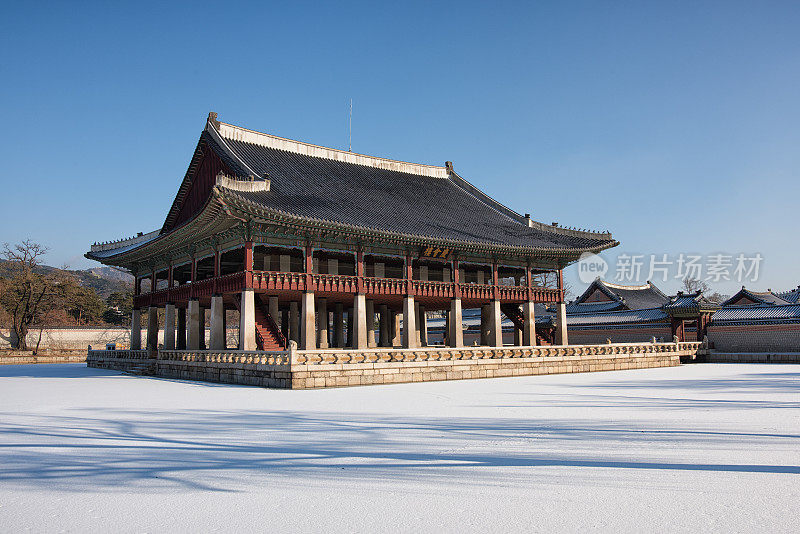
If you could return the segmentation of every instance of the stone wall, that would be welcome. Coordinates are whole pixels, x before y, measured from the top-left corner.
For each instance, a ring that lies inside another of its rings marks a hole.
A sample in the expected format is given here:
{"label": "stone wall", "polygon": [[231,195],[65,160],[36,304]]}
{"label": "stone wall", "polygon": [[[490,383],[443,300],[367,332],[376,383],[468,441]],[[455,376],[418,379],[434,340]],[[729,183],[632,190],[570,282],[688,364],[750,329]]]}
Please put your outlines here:
{"label": "stone wall", "polygon": [[[94,348],[105,348],[106,344],[113,343],[120,349],[129,349],[130,337],[130,328],[114,327],[103,327],[101,328],[51,328],[43,330],[41,342],[39,346],[40,350],[78,350],[85,351],[90,344]],[[0,349],[10,349],[15,341],[15,336],[7,330],[0,330]],[[235,348],[238,344],[238,328],[228,328],[227,333],[227,346]],[[39,329],[28,332],[27,340],[29,348],[35,347],[39,334]],[[144,327],[141,332],[141,338],[143,345],[147,337],[147,331]],[[210,334],[210,328],[206,327],[205,332],[207,344],[209,342]],[[163,342],[163,330],[159,330],[159,344]]]}
{"label": "stone wall", "polygon": [[[63,350],[86,350],[88,346],[104,348],[107,343],[116,343],[118,347],[127,347],[130,340],[130,329],[124,328],[107,327],[103,328],[50,328],[43,330],[39,349],[52,351]],[[10,349],[16,341],[14,334],[7,330],[0,330],[0,349]],[[28,332],[27,339],[28,346],[31,348],[35,347],[39,336],[39,330],[35,329]]]}
{"label": "stone wall", "polygon": [[34,356],[31,352],[13,351],[0,351],[0,365],[18,365],[29,364],[52,363],[85,363],[87,357],[86,350],[74,352],[40,352]]}
{"label": "stone wall", "polygon": [[[669,324],[655,324],[645,326],[631,325],[630,327],[608,328],[596,327],[598,328],[568,328],[569,342],[579,344],[590,344],[605,343],[608,338],[613,343],[640,343],[649,341],[654,338],[667,341],[672,339],[671,329]],[[693,337],[693,333],[688,335]]]}
{"label": "stone wall", "polygon": [[725,353],[712,351],[703,357],[703,361],[713,363],[800,363],[800,352],[788,353],[789,352],[781,353],[760,352],[748,353]]}
{"label": "stone wall", "polygon": [[728,353],[763,353],[800,352],[800,324],[737,325],[733,326],[716,326],[712,324],[708,330],[709,341],[716,351]]}
{"label": "stone wall", "polygon": [[[165,377],[281,388],[303,389],[360,385],[582,372],[660,367],[679,365],[681,358],[693,358],[700,348],[700,343],[642,343],[568,346],[492,348],[488,347],[407,349],[325,350],[272,352],[258,351],[158,351],[158,360],[152,360],[154,374]],[[148,358],[146,351],[90,351],[87,360],[89,366],[124,370],[142,367],[142,359]]]}

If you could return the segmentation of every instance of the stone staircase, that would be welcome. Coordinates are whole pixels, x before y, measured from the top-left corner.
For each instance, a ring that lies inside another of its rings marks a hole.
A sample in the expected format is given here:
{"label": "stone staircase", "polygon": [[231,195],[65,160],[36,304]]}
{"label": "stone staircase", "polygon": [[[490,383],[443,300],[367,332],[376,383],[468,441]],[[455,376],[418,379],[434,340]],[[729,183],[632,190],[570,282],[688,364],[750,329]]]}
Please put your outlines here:
{"label": "stone staircase", "polygon": [[137,363],[128,368],[124,373],[136,376],[155,376],[155,363],[148,361],[142,361],[141,363]]}
{"label": "stone staircase", "polygon": [[[506,303],[508,304],[501,304],[501,311],[519,330],[523,329],[524,323],[524,318],[522,310],[518,304]],[[545,335],[537,327],[536,331],[537,345],[548,345],[554,343],[554,339]]]}
{"label": "stone staircase", "polygon": [[268,312],[261,299],[257,295],[256,300],[255,313],[256,343],[258,350],[273,351],[280,351],[285,350],[286,345],[286,339],[275,321]]}

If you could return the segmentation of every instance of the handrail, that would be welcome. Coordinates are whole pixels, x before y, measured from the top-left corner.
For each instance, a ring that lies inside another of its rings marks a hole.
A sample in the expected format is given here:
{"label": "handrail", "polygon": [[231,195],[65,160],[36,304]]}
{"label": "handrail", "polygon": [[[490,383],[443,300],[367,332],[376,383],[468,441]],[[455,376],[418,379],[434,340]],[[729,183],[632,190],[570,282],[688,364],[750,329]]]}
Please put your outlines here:
{"label": "handrail", "polygon": [[[542,303],[556,303],[564,300],[559,289],[535,287],[450,282],[422,280],[409,280],[398,278],[374,277],[279,271],[252,271],[252,288],[261,291],[317,291],[323,293],[357,293],[361,291],[368,295],[413,295],[432,298],[452,298],[459,295],[467,300],[488,300],[496,298],[502,302],[520,303],[530,299]],[[183,301],[189,298],[206,297],[216,294],[234,292],[243,289],[250,273],[242,271],[135,296],[135,307],[163,305],[171,301]]]}

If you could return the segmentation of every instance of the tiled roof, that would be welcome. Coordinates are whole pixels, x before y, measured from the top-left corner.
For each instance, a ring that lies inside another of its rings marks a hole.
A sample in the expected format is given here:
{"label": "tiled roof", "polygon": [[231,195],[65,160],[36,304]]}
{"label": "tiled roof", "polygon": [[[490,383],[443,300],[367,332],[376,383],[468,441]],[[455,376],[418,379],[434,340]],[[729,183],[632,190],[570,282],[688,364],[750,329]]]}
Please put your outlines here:
{"label": "tiled roof", "polygon": [[667,303],[669,301],[669,297],[659,290],[655,285],[650,282],[639,286],[627,286],[606,282],[598,277],[577,300],[572,304],[584,304],[584,299],[588,298],[597,288],[611,299],[619,303],[625,308],[633,310],[655,308]]}
{"label": "tiled roof", "polygon": [[770,292],[772,291],[760,292],[751,291],[742,286],[742,289],[722,304],[724,306],[736,303],[740,298],[746,298],[758,304],[765,304],[780,305],[790,303],[777,294]]}
{"label": "tiled roof", "polygon": [[625,324],[633,323],[662,321],[667,319],[668,315],[660,308],[615,311],[592,314],[568,315],[567,320],[568,327],[579,326],[602,325]]}
{"label": "tiled roof", "polygon": [[616,244],[610,234],[576,231],[535,223],[529,228],[524,217],[501,205],[466,182],[448,167],[421,166],[367,157],[281,139],[223,124],[219,131],[209,128],[203,135],[213,139],[224,153],[226,162],[236,161],[235,170],[246,175],[269,176],[270,191],[254,192],[224,191],[229,195],[256,206],[296,217],[382,231],[447,240],[545,249],[600,250]]}
{"label": "tiled roof", "polygon": [[788,302],[793,303],[800,303],[800,285],[798,288],[788,291],[775,294],[782,299]]}
{"label": "tiled roof", "polygon": [[710,312],[719,307],[719,305],[708,300],[699,292],[687,294],[680,293],[676,296],[671,298],[669,302],[663,306],[663,309],[669,311],[697,311],[702,310]]}
{"label": "tiled roof", "polygon": [[712,325],[757,323],[784,322],[800,322],[800,304],[768,305],[725,306],[712,315]]}
{"label": "tiled roof", "polygon": [[571,303],[566,305],[567,314],[595,313],[615,310],[625,308],[621,301],[617,300],[613,300],[611,301],[592,302],[582,303]]}

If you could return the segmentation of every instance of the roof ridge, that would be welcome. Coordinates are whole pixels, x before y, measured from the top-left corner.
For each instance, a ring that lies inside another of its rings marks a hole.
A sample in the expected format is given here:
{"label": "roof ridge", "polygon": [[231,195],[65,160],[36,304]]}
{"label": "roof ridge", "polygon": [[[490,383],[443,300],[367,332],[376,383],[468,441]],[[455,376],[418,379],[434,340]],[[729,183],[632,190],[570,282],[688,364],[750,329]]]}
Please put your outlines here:
{"label": "roof ridge", "polygon": [[449,178],[449,167],[407,162],[374,156],[370,156],[281,137],[210,119],[207,122],[206,130],[212,130],[223,138],[257,145],[278,150],[347,163],[435,178]]}
{"label": "roof ridge", "polygon": [[649,289],[653,287],[651,283],[647,282],[646,284],[634,286],[628,286],[614,283],[603,280],[598,278],[599,282],[610,288],[626,290],[640,290]]}

